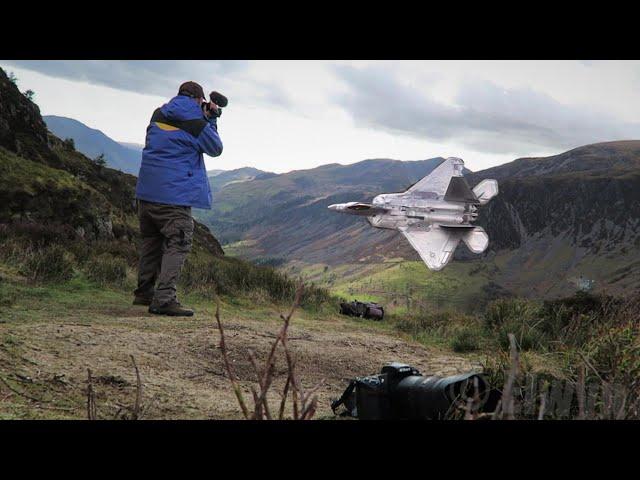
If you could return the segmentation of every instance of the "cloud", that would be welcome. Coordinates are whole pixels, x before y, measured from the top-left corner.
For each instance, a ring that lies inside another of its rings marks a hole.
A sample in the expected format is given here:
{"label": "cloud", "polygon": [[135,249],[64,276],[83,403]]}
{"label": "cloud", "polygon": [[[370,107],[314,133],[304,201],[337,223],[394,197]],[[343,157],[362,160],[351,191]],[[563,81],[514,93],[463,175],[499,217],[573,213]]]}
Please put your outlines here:
{"label": "cloud", "polygon": [[226,94],[234,104],[236,98],[241,99],[240,103],[251,104],[264,104],[274,107],[287,109],[293,106],[286,92],[279,85],[272,81],[257,80],[250,75],[249,68],[250,61],[222,60],[215,61],[209,60],[198,61],[188,60],[50,60],[9,60],[2,63],[38,72],[48,76],[89,83],[142,94],[153,95],[169,98],[176,94],[180,84],[190,79],[201,84],[206,92],[210,89],[218,90]]}
{"label": "cloud", "polygon": [[462,81],[451,104],[439,102],[424,92],[430,85],[423,85],[423,89],[403,84],[393,72],[375,67],[359,68],[341,65],[334,67],[334,71],[347,87],[347,91],[338,97],[336,102],[349,113],[357,124],[436,141],[452,140],[480,152],[505,154],[538,149],[566,149],[585,144],[611,140],[637,138],[640,131],[640,125],[623,121],[605,113],[594,111],[588,107],[562,104],[550,96],[529,88],[503,88],[486,80]]}
{"label": "cloud", "polygon": [[225,82],[226,76],[246,69],[247,61],[197,61],[146,60],[10,60],[3,63],[35,71],[49,76],[90,83],[133,92],[167,97],[175,94],[180,84],[188,80],[193,80],[200,83],[205,87],[212,83]]}

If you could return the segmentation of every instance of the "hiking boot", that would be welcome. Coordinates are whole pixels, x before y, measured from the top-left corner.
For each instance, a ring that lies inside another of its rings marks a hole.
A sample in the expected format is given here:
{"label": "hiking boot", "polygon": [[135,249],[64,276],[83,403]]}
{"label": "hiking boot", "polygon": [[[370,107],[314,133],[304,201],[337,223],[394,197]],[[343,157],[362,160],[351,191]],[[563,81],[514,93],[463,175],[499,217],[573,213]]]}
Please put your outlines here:
{"label": "hiking boot", "polygon": [[193,316],[194,311],[190,309],[182,307],[180,303],[176,301],[168,304],[160,305],[155,305],[151,304],[149,307],[149,313],[172,316]]}
{"label": "hiking boot", "polygon": [[139,305],[150,306],[152,303],[152,297],[139,296],[135,296],[134,300],[133,301],[133,305]]}

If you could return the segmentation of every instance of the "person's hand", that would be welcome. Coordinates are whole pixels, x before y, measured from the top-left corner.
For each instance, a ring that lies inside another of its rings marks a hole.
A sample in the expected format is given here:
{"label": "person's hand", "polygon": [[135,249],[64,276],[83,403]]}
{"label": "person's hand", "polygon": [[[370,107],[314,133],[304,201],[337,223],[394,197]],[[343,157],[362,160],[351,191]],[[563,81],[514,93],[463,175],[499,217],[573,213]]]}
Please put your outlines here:
{"label": "person's hand", "polygon": [[207,108],[205,108],[205,113],[208,118],[215,117],[217,117],[219,107],[214,103],[213,102],[209,102],[207,106]]}

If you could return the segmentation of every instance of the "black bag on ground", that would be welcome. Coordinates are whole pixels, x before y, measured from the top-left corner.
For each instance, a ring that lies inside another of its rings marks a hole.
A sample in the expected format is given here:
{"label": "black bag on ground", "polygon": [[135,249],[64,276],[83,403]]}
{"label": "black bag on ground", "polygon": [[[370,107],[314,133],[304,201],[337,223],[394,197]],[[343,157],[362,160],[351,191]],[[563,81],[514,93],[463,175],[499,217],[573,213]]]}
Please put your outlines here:
{"label": "black bag on ground", "polygon": [[360,302],[356,300],[350,302],[344,302],[340,303],[340,313],[346,315],[377,320],[382,320],[384,317],[384,308],[379,304],[371,302]]}

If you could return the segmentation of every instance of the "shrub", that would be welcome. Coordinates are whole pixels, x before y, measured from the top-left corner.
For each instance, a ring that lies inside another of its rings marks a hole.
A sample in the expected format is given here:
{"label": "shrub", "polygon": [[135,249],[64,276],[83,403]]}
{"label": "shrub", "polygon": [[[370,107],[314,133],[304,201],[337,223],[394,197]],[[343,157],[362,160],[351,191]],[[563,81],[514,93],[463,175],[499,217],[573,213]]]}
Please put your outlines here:
{"label": "shrub", "polygon": [[100,167],[104,167],[108,164],[107,163],[106,159],[103,153],[102,153],[93,159],[94,163]]}
{"label": "shrub", "polygon": [[450,342],[450,345],[454,352],[461,353],[478,350],[479,346],[479,337],[478,333],[468,328],[464,328],[455,332]]}
{"label": "shrub", "polygon": [[634,379],[640,378],[640,325],[629,324],[608,328],[592,338],[585,347],[586,351],[595,367],[603,377],[613,380],[621,378]]}
{"label": "shrub", "polygon": [[593,365],[606,379],[623,383],[635,383],[639,391],[640,384],[637,380],[640,376],[640,301],[636,299],[631,299],[624,302],[619,302],[617,309],[607,312],[597,325],[591,327],[590,336],[583,346],[584,354],[590,358]]}
{"label": "shrub", "polygon": [[254,261],[255,265],[262,266],[268,266],[276,268],[281,266],[286,263],[286,259],[278,257],[266,257],[264,258],[259,258]]}
{"label": "shrub", "polygon": [[415,339],[422,342],[429,342],[433,341],[449,346],[458,352],[477,350],[484,333],[480,320],[476,317],[449,311],[421,311],[401,315],[391,314],[387,316],[389,322],[393,324],[396,329],[409,334]]}
{"label": "shrub", "polygon": [[138,262],[138,251],[136,245],[132,242],[124,240],[99,240],[90,244],[89,251],[91,256],[98,256],[104,254],[108,254],[114,257],[119,257],[125,260],[128,265],[132,267],[136,266]]}
{"label": "shrub", "polygon": [[27,254],[26,259],[23,265],[22,271],[30,280],[38,282],[54,282],[52,281],[64,282],[70,280],[73,274],[73,265],[63,247],[59,245],[54,245],[37,250],[33,250]]}
{"label": "shrub", "polygon": [[513,323],[514,320],[531,317],[533,313],[533,308],[530,302],[523,299],[499,299],[490,303],[487,307],[484,314],[484,325],[489,330],[495,330],[506,324]]}
{"label": "shrub", "polygon": [[73,138],[65,138],[63,142],[65,147],[69,150],[71,151],[75,151],[75,142]]}
{"label": "shrub", "polygon": [[417,336],[424,332],[433,333],[441,335],[445,335],[451,323],[452,316],[450,312],[445,311],[441,312],[434,312],[408,313],[403,315],[398,318],[392,317],[396,328],[401,331]]}
{"label": "shrub", "polygon": [[[196,255],[188,257],[182,270],[180,281],[187,289],[194,291],[207,291],[213,287],[218,294],[231,296],[241,293],[259,291],[261,296],[266,296],[271,300],[277,302],[289,302],[293,300],[297,286],[297,282],[291,279],[285,274],[271,267],[258,267],[241,259],[233,258],[203,258]],[[309,284],[305,289],[300,304],[305,307],[318,307],[330,300],[329,291]]]}
{"label": "shrub", "polygon": [[116,285],[121,286],[125,281],[127,273],[127,264],[124,259],[105,253],[89,259],[85,266],[85,273],[90,280],[102,285]]}
{"label": "shrub", "polygon": [[10,291],[3,283],[2,277],[0,277],[0,307],[9,307],[15,303],[16,299],[15,292]]}
{"label": "shrub", "polygon": [[540,320],[538,316],[538,310],[534,304],[523,299],[500,299],[489,303],[484,315],[484,326],[488,334],[495,335],[500,346],[504,349],[509,349],[508,333],[513,333],[521,349],[526,350],[540,348],[546,344],[545,337],[540,327]]}
{"label": "shrub", "polygon": [[49,223],[45,223],[29,221],[18,221],[16,222],[0,224],[0,240],[18,239],[27,244],[37,247],[43,247],[55,244],[65,244],[76,239],[76,233],[69,225],[53,222]]}
{"label": "shrub", "polygon": [[539,315],[541,320],[539,328],[547,335],[554,338],[560,338],[565,342],[574,345],[581,345],[597,325],[608,318],[615,316],[615,312],[620,308],[620,300],[604,295],[596,295],[586,292],[578,292],[572,296],[543,302]]}

